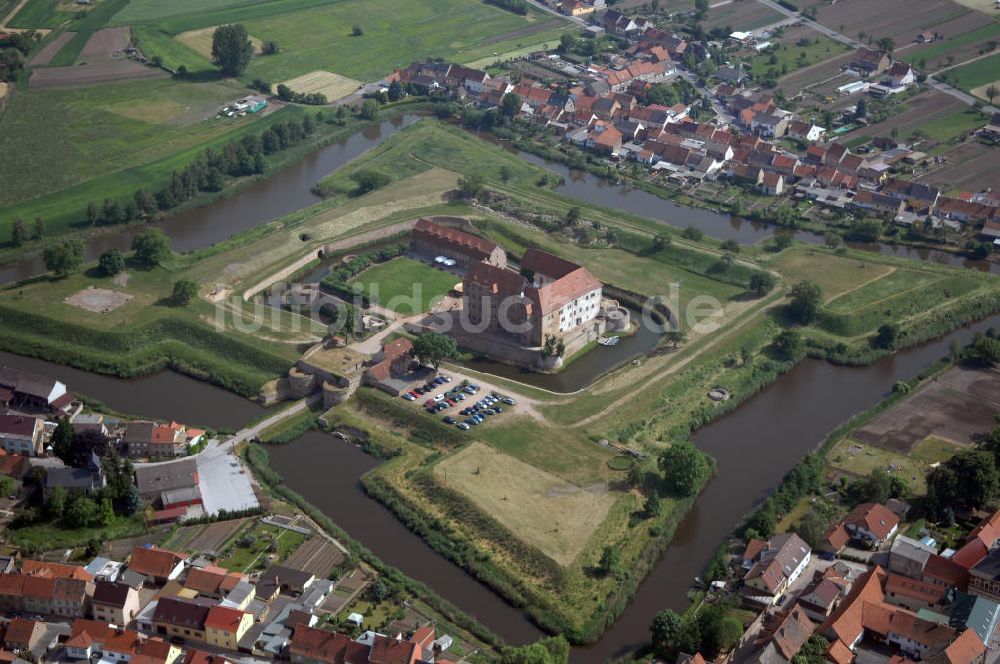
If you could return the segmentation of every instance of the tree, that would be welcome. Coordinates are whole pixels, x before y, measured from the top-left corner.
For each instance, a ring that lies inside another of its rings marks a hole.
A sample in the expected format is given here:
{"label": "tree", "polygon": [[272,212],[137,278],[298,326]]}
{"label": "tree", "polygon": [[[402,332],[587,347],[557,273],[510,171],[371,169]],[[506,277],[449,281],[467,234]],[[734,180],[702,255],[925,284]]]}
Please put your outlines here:
{"label": "tree", "polygon": [[160,228],[149,228],[138,235],[133,239],[132,246],[137,261],[150,268],[158,266],[171,255],[170,240]]}
{"label": "tree", "polygon": [[43,258],[47,269],[60,278],[67,276],[78,269],[82,265],[85,255],[85,247],[81,240],[75,239],[70,239],[46,248],[43,253]]}
{"label": "tree", "polygon": [[376,171],[365,169],[356,172],[350,176],[357,186],[354,193],[357,195],[362,195],[381,188],[387,185],[391,182],[391,178],[386,174]]}
{"label": "tree", "polygon": [[397,101],[401,99],[405,96],[405,91],[401,82],[397,79],[390,84],[388,91],[388,96],[391,101]]}
{"label": "tree", "polygon": [[708,475],[708,466],[703,454],[688,441],[676,441],[668,448],[660,452],[658,459],[658,466],[663,474],[667,489],[679,495],[685,497],[694,495],[702,486]]}
{"label": "tree", "polygon": [[577,206],[571,206],[567,211],[565,218],[566,225],[571,227],[576,226],[579,222],[581,218],[581,209]]}
{"label": "tree", "polygon": [[599,569],[604,576],[616,576],[621,570],[621,551],[616,547],[610,546],[606,546],[603,551],[598,565]]}
{"label": "tree", "polygon": [[522,104],[520,96],[512,92],[508,92],[503,98],[501,102],[500,110],[502,117],[508,120],[515,118],[520,111]]}
{"label": "tree", "polygon": [[253,54],[253,47],[246,29],[242,24],[220,25],[213,33],[212,50],[212,59],[225,75],[235,77],[241,75],[246,68]]}
{"label": "tree", "polygon": [[854,115],[855,119],[861,119],[866,117],[867,113],[867,103],[864,97],[861,97],[856,105],[856,106]]}
{"label": "tree", "polygon": [[842,243],[842,238],[836,233],[830,232],[824,233],[824,244],[830,249],[837,249]]}
{"label": "tree", "polygon": [[986,88],[985,93],[991,105],[992,105],[995,97],[1000,95],[1000,90],[995,84],[991,84]]}
{"label": "tree", "polygon": [[662,502],[659,496],[655,491],[649,495],[644,504],[643,513],[647,518],[651,518],[659,516],[662,512]]}
{"label": "tree", "polygon": [[721,249],[726,252],[730,252],[733,254],[739,254],[741,249],[739,244],[736,240],[731,239],[723,241],[720,245]]}
{"label": "tree", "polygon": [[959,502],[976,509],[980,508],[994,501],[1000,491],[1000,484],[993,455],[983,450],[966,450],[949,459],[947,464],[954,472],[956,477],[961,479],[957,484],[958,492],[957,498]]}
{"label": "tree", "polygon": [[366,99],[363,103],[358,116],[367,121],[375,120],[379,114],[379,105],[377,101],[373,99]]}
{"label": "tree", "polygon": [[175,282],[173,287],[172,300],[179,305],[184,306],[190,303],[197,294],[198,287],[196,283],[190,280],[181,279]]}
{"label": "tree", "polygon": [[872,343],[878,348],[891,350],[895,348],[897,342],[900,335],[900,329],[898,325],[894,323],[885,323],[879,327]]}
{"label": "tree", "polygon": [[658,233],[654,238],[652,247],[654,251],[658,252],[670,246],[672,242],[672,239],[670,235],[665,233]]}
{"label": "tree", "polygon": [[358,37],[363,35],[363,29],[361,25],[355,24],[352,28],[352,33],[351,31],[352,36]]}
{"label": "tree", "polygon": [[989,367],[1000,365],[1000,340],[994,339],[988,336],[979,336],[970,348],[970,358],[977,360],[982,364]]}
{"label": "tree", "polygon": [[813,633],[792,660],[792,664],[824,664],[828,661],[826,658],[826,654],[829,644],[828,640],[818,633]]}
{"label": "tree", "polygon": [[827,521],[820,513],[815,510],[810,510],[801,520],[795,530],[800,537],[808,544],[815,549],[821,547],[825,539],[827,528]]}
{"label": "tree", "polygon": [[272,55],[276,54],[280,52],[279,44],[276,41],[270,40],[263,43],[261,50],[262,55]]}
{"label": "tree", "polygon": [[686,340],[687,334],[685,331],[675,328],[668,331],[665,336],[666,340],[671,343],[673,348],[675,348]]}
{"label": "tree", "polygon": [[116,249],[111,249],[101,254],[99,258],[98,265],[101,272],[107,276],[112,276],[121,272],[125,269],[125,261],[123,253]]}
{"label": "tree", "polygon": [[804,344],[800,331],[793,329],[785,329],[776,337],[773,343],[774,348],[777,354],[783,359],[791,361],[796,361],[801,358],[804,353]]}
{"label": "tree", "polygon": [[787,233],[776,233],[773,238],[775,249],[780,252],[791,246],[793,239],[791,235]]}
{"label": "tree", "polygon": [[53,448],[53,453],[65,463],[69,465],[72,458],[73,449],[74,431],[72,425],[67,418],[60,418],[53,432],[50,442]]}
{"label": "tree", "polygon": [[672,662],[676,655],[676,651],[684,633],[684,620],[678,613],[671,609],[666,609],[658,612],[655,616],[650,626],[651,642],[656,653],[665,660]]}
{"label": "tree", "polygon": [[484,186],[482,178],[477,175],[469,175],[458,179],[458,192],[461,198],[467,200],[478,199],[482,197],[484,190]]}
{"label": "tree", "polygon": [[763,271],[757,271],[751,275],[748,286],[750,292],[757,297],[762,297],[766,295],[773,289],[776,284],[776,280],[773,274]]}
{"label": "tree", "polygon": [[816,319],[819,313],[823,294],[819,284],[811,280],[802,280],[793,285],[788,295],[789,301],[788,309],[794,321],[807,326]]}
{"label": "tree", "polygon": [[569,657],[569,645],[563,636],[544,638],[535,643],[519,647],[506,647],[502,649],[500,663],[505,664],[567,664]]}
{"label": "tree", "polygon": [[391,592],[382,579],[380,578],[373,583],[370,591],[373,600],[377,603],[383,602],[391,596]]}
{"label": "tree", "polygon": [[137,209],[141,215],[147,214],[155,209],[155,202],[152,196],[144,189],[139,188],[135,193],[133,199]]}
{"label": "tree", "polygon": [[23,245],[26,239],[27,235],[24,222],[22,219],[18,218],[14,220],[11,230],[11,245],[14,247],[19,247]]}
{"label": "tree", "polygon": [[427,332],[417,337],[413,344],[413,355],[423,364],[430,364],[436,371],[444,360],[457,358],[459,354],[458,347],[454,339],[446,335],[435,332]]}
{"label": "tree", "polygon": [[90,200],[87,205],[86,211],[86,215],[88,223],[92,226],[96,225],[96,224],[100,217],[100,213],[96,203]]}
{"label": "tree", "polygon": [[682,231],[682,236],[686,239],[693,241],[700,241],[704,235],[702,230],[694,226],[689,226]]}
{"label": "tree", "polygon": [[87,429],[74,435],[71,454],[68,459],[63,459],[69,466],[80,468],[87,467],[91,462],[92,456],[102,457],[107,454],[109,446],[108,438],[100,431],[96,429]]}
{"label": "tree", "polygon": [[44,218],[40,215],[36,215],[33,228],[32,239],[39,240],[43,238],[45,233],[45,223]]}
{"label": "tree", "polygon": [[52,518],[59,519],[64,515],[68,498],[68,493],[66,489],[60,486],[55,488],[49,493],[47,509]]}
{"label": "tree", "polygon": [[69,501],[64,518],[70,527],[75,528],[83,528],[94,524],[99,518],[98,505],[90,498],[81,494],[75,496]]}

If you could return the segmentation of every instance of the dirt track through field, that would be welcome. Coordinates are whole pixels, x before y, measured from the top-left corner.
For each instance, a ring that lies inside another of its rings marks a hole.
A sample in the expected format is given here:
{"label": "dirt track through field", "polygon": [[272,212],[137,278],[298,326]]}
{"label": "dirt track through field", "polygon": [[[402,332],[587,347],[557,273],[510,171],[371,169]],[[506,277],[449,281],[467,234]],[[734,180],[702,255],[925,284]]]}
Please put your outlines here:
{"label": "dirt track through field", "polygon": [[68,42],[77,34],[74,32],[64,32],[46,46],[30,60],[29,64],[33,66],[38,66],[47,65],[63,47]]}

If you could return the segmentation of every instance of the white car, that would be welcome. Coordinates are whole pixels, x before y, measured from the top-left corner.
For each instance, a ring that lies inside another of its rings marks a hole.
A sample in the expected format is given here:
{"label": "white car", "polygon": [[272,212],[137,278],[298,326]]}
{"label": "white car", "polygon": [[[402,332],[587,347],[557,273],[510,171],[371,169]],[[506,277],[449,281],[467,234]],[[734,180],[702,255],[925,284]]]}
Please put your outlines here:
{"label": "white car", "polygon": [[445,398],[443,394],[438,394],[433,397],[434,402],[441,402]]}

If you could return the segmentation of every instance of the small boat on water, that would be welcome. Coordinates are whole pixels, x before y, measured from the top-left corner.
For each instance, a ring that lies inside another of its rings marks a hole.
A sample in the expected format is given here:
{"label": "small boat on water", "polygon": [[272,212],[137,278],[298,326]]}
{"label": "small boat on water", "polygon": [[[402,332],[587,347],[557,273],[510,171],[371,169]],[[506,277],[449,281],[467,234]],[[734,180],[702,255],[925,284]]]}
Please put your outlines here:
{"label": "small boat on water", "polygon": [[619,343],[621,338],[616,336],[617,337],[601,337],[597,339],[597,344],[604,346],[614,346]]}

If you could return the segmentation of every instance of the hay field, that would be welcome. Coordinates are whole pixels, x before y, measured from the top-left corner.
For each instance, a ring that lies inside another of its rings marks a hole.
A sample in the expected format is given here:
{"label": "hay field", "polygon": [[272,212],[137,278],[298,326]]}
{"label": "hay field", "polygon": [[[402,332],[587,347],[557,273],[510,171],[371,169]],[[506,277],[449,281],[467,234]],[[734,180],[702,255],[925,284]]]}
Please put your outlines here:
{"label": "hay field", "polygon": [[[211,61],[212,55],[212,45],[213,33],[218,26],[210,26],[204,28],[183,32],[175,36],[175,40]],[[250,34],[250,40],[253,46],[254,54],[258,55],[261,53],[263,41],[256,37]]]}
{"label": "hay field", "polygon": [[616,500],[603,484],[585,487],[575,485],[477,441],[438,464],[434,470],[437,480],[465,495],[485,512],[495,518],[527,543],[536,547],[561,565],[569,565],[583,549]]}
{"label": "hay field", "polygon": [[328,101],[334,101],[355,92],[360,86],[362,82],[334,73],[321,70],[316,70],[285,81],[282,83],[295,92],[305,94],[319,93],[324,95]]}

